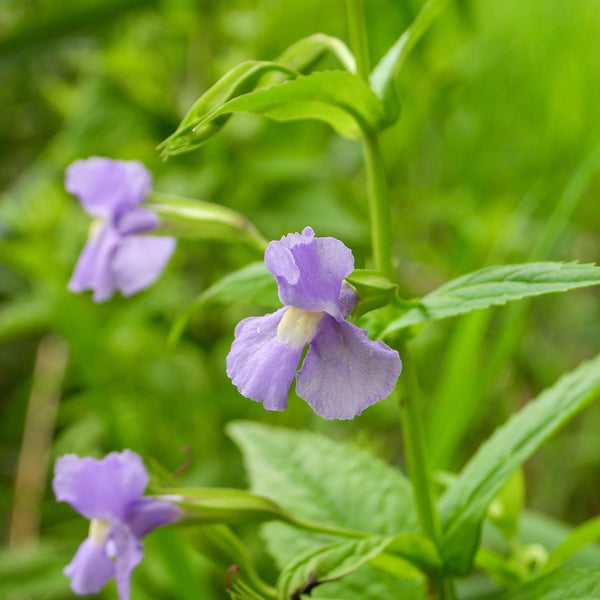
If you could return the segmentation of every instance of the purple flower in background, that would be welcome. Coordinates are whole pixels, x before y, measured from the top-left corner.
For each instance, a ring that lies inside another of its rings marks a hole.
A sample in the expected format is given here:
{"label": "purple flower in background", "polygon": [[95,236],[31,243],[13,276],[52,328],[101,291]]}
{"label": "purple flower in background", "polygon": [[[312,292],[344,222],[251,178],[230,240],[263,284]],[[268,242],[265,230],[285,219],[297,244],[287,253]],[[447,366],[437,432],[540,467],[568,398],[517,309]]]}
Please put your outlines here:
{"label": "purple flower in background", "polygon": [[293,233],[269,244],[265,253],[265,265],[277,281],[279,297],[285,307],[271,314],[243,319],[236,328],[234,341],[227,359],[227,373],[242,395],[263,404],[268,411],[286,409],[288,392],[305,346],[310,345],[302,366],[296,377],[296,392],[321,416],[328,419],[351,419],[367,407],[390,394],[402,369],[399,354],[380,341],[370,341],[366,331],[345,320],[357,301],[355,293],[343,280],[353,271],[354,263],[351,251],[339,240],[330,237],[318,238],[309,226],[301,234]]}
{"label": "purple flower in background", "polygon": [[68,167],[65,178],[65,186],[67,191],[77,196],[86,212],[97,219],[92,226],[89,238],[79,258],[68,286],[71,291],[80,292],[89,289],[94,291],[93,299],[97,302],[108,300],[117,288],[125,296],[129,296],[149,286],[159,277],[175,248],[175,239],[171,237],[138,235],[156,228],[159,222],[158,217],[152,211],[137,207],[151,191],[151,175],[143,165],[136,161],[122,161],[99,157],[92,157],[86,160],[77,160]]}
{"label": "purple flower in background", "polygon": [[120,600],[128,600],[130,593],[130,579],[132,570],[142,560],[143,548],[141,538],[157,527],[177,520],[182,515],[179,507],[164,501],[142,496],[148,482],[148,475],[140,456],[128,449],[120,453],[112,452],[102,460],[70,454],[57,458],[53,482],[54,492],[58,501],[65,501],[90,521],[89,535],[79,547],[71,563],[63,571],[71,580],[71,588],[75,593],[83,595],[97,593],[111,577],[115,577]]}

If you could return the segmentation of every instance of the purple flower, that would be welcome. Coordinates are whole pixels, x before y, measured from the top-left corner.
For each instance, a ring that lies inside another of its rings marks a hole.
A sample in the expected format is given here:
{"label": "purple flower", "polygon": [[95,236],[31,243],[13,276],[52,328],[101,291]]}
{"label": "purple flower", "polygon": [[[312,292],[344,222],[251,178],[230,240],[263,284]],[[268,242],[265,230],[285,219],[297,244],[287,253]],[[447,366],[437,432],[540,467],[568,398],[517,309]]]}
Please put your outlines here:
{"label": "purple flower", "polygon": [[148,475],[140,456],[128,449],[120,453],[112,452],[102,460],[70,454],[57,458],[53,482],[54,492],[58,501],[65,501],[90,521],[89,535],[79,547],[71,563],[65,567],[64,572],[71,580],[71,588],[75,593],[83,595],[97,593],[111,577],[115,577],[120,600],[128,600],[130,593],[130,579],[133,568],[141,561],[143,554],[141,538],[157,527],[177,520],[182,514],[178,506],[142,495],[148,482]]}
{"label": "purple flower", "polygon": [[321,416],[328,419],[351,419],[367,407],[390,394],[403,367],[398,354],[382,342],[369,340],[366,331],[345,320],[357,301],[355,292],[343,281],[355,268],[352,253],[342,242],[332,237],[318,238],[309,226],[301,234],[293,233],[269,244],[265,253],[265,265],[277,281],[279,297],[285,307],[271,314],[243,319],[236,328],[234,341],[227,359],[227,373],[242,395],[263,404],[267,410],[282,410],[287,408],[287,396],[305,345],[310,345],[302,366],[296,377],[296,392]]}
{"label": "purple flower", "polygon": [[151,191],[151,175],[143,165],[136,161],[121,161],[100,157],[92,157],[86,160],[78,160],[71,164],[66,171],[65,184],[67,191],[77,196],[85,211],[96,219],[92,226],[89,239],[81,253],[68,286],[71,291],[80,292],[89,289],[94,291],[93,299],[97,302],[108,300],[117,288],[125,296],[129,296],[149,286],[159,277],[175,248],[175,239],[171,237],[144,236],[138,234],[150,231],[158,226],[158,217],[152,211],[137,207]]}

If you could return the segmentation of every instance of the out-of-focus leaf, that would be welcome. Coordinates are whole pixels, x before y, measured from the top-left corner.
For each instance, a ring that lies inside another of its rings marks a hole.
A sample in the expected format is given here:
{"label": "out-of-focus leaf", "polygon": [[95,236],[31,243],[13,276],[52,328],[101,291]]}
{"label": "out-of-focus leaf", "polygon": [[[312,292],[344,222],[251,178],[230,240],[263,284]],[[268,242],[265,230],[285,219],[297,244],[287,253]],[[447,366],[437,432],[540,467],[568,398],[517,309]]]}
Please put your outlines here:
{"label": "out-of-focus leaf", "polygon": [[441,319],[529,297],[550,293],[561,292],[600,284],[600,267],[590,264],[550,262],[537,262],[484,268],[450,281],[421,299],[421,307],[410,310],[387,326],[379,337],[385,338],[410,326],[433,320]]}
{"label": "out-of-focus leaf", "polygon": [[282,64],[290,68],[303,73],[307,71],[319,61],[325,53],[329,53],[336,57],[344,68],[351,73],[356,73],[356,61],[351,51],[343,41],[336,37],[320,33],[318,33],[302,39],[289,46],[276,60],[277,63]]}
{"label": "out-of-focus leaf", "polygon": [[600,570],[596,568],[565,568],[533,580],[516,589],[501,595],[498,600],[593,600],[600,597]]}
{"label": "out-of-focus leaf", "polygon": [[546,390],[495,432],[489,440],[482,445],[441,498],[440,507],[443,524],[443,531],[441,551],[446,566],[450,572],[462,575],[469,571],[478,542],[482,520],[489,504],[518,467],[554,433],[588,404],[600,391],[600,354],[563,377],[552,387]]}
{"label": "out-of-focus leaf", "polygon": [[53,308],[49,299],[44,297],[33,297],[29,298],[19,298],[14,300],[9,304],[0,305],[0,341],[4,341],[33,333],[38,333],[47,329],[51,321]]}
{"label": "out-of-focus leaf", "polygon": [[267,309],[276,308],[281,304],[278,298],[276,281],[266,268],[264,262],[255,262],[225,276],[206,290],[183,312],[176,318],[169,335],[169,344],[176,344],[192,315],[208,303],[212,302],[225,303],[242,303],[253,305],[263,306]]}
{"label": "out-of-focus leaf", "polygon": [[50,42],[99,27],[131,10],[152,7],[158,4],[158,0],[87,0],[84,4],[74,1],[61,3],[61,10],[49,8],[40,11],[26,19],[0,38],[0,58],[8,57],[17,52],[39,47],[41,45],[47,46]]}
{"label": "out-of-focus leaf", "polygon": [[547,572],[563,564],[582,549],[590,544],[597,542],[600,537],[600,517],[596,517],[579,526],[574,530],[552,551],[544,568],[543,571]]}
{"label": "out-of-focus leaf", "polygon": [[[233,98],[249,92],[255,88],[261,77],[270,72],[279,72],[289,78],[295,78],[299,73],[281,64],[267,61],[247,61],[238,65],[227,73],[199,98],[188,112],[174,133],[161,143],[158,147],[163,158],[192,150],[199,146],[207,139],[219,131],[228,120],[229,114],[216,120],[212,120],[198,131],[196,129],[205,117]],[[198,138],[203,140],[198,144]]]}
{"label": "out-of-focus leaf", "polygon": [[232,98],[203,118],[198,119],[186,117],[185,124],[159,146],[163,157],[193,150],[209,140],[222,126],[225,120],[234,113],[247,113],[260,114],[279,121],[310,119],[324,121],[333,127],[336,132],[345,137],[360,138],[366,133],[377,131],[387,126],[387,117],[383,106],[367,85],[354,74],[344,71],[326,71],[298,77],[278,85],[260,89]]}
{"label": "out-of-focus leaf", "polygon": [[62,569],[72,558],[73,548],[65,544],[55,544],[45,541],[42,545],[28,547],[7,549],[0,552],[0,598],[7,598],[19,595],[41,598],[63,598],[68,591],[69,584],[68,579],[62,574]]}
{"label": "out-of-focus leaf", "polygon": [[394,78],[401,68],[410,52],[427,30],[435,18],[448,2],[448,0],[428,0],[411,25],[407,28],[374,68],[370,76],[370,83],[373,90],[381,100],[386,96]]}

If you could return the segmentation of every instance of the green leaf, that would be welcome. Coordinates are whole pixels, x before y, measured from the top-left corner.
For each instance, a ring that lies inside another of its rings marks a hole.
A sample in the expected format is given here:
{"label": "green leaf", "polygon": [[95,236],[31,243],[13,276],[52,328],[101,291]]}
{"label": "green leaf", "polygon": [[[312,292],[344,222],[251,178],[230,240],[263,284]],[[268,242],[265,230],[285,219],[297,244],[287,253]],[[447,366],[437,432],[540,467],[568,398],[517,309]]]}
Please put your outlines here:
{"label": "green leaf", "polygon": [[235,113],[247,113],[260,114],[279,121],[307,119],[321,120],[332,126],[340,135],[351,138],[360,138],[366,133],[377,131],[387,126],[386,115],[383,105],[364,82],[351,73],[344,71],[329,71],[314,73],[265,88],[259,89],[233,98],[201,119],[193,119],[179,129],[160,146],[164,156],[190,151],[200,146],[213,136],[222,126],[225,120]]}
{"label": "green leaf", "polygon": [[590,544],[597,542],[600,537],[600,517],[596,517],[584,523],[578,527],[563,540],[551,553],[543,570],[547,572],[563,564],[582,549]]}
{"label": "green leaf", "polygon": [[450,572],[463,575],[469,571],[478,542],[481,524],[488,506],[517,468],[554,433],[588,404],[600,391],[600,355],[561,378],[553,387],[546,390],[496,431],[467,464],[442,497],[440,507],[443,524],[443,531],[441,551],[444,562]]}
{"label": "green leaf", "polygon": [[313,67],[322,57],[325,53],[329,53],[336,57],[344,68],[351,73],[356,73],[356,62],[352,53],[345,43],[338,38],[321,33],[317,33],[302,39],[296,42],[289,47],[277,58],[275,62],[286,66],[296,71],[304,73]]}
{"label": "green leaf", "polygon": [[268,271],[263,261],[250,264],[225,276],[203,292],[189,307],[176,318],[169,335],[169,343],[173,345],[177,343],[190,318],[205,305],[211,302],[224,304],[235,303],[245,303],[251,305],[263,306],[267,309],[273,309],[281,306],[278,296],[276,280]]}
{"label": "green leaf", "polygon": [[[277,584],[278,595],[281,600],[287,600],[291,597],[296,597],[304,593],[309,594],[314,587],[340,578],[352,573],[385,551],[394,538],[379,536],[374,536],[361,540],[356,540],[338,543],[308,551],[286,566],[279,576]],[[412,571],[404,571],[405,577],[409,573],[414,578],[421,578],[421,573],[412,566]]]}
{"label": "green leaf", "polygon": [[373,70],[370,76],[370,85],[377,96],[383,100],[389,95],[393,80],[403,65],[410,52],[428,29],[435,18],[447,4],[449,0],[429,0],[423,7],[413,22],[382,58]]}
{"label": "green leaf", "polygon": [[222,205],[170,195],[153,192],[144,206],[153,211],[160,217],[160,228],[155,231],[161,234],[168,234],[180,237],[216,240],[224,242],[237,242],[247,244],[263,253],[268,243],[249,220],[244,215]]}
{"label": "green leaf", "polygon": [[[331,440],[316,433],[295,431],[248,422],[235,422],[228,425],[228,432],[242,451],[253,491],[273,498],[296,518],[322,524],[376,535],[391,536],[404,532],[417,532],[417,525],[410,484],[403,475],[366,452],[346,443]],[[414,600],[422,600],[422,581],[402,581],[366,566],[341,581],[328,584],[327,596],[355,600],[375,600],[385,597],[400,597],[404,594]],[[269,523],[262,527],[269,551],[279,567],[283,568],[303,553],[316,550],[336,540],[323,535],[293,529],[282,523]]]}
{"label": "green leaf", "polygon": [[422,307],[410,310],[387,326],[379,337],[384,338],[411,326],[433,320],[441,319],[528,297],[586,287],[600,284],[600,267],[589,264],[546,262],[538,262],[512,265],[488,267],[460,277],[445,284],[421,300]]}
{"label": "green leaf", "polygon": [[595,600],[600,598],[600,570],[593,568],[564,568],[526,583],[521,587],[504,594],[497,600]]}
{"label": "green leaf", "polygon": [[[277,72],[289,78],[295,78],[299,73],[282,64],[266,61],[247,61],[238,65],[227,73],[199,98],[186,115],[175,132],[158,146],[163,158],[192,150],[202,144],[195,144],[195,135],[194,130],[205,117],[225,103],[235,97],[249,92],[254,89],[262,77],[268,73]],[[224,117],[216,121],[212,121],[203,133],[208,137],[212,136],[222,128],[229,117]]]}

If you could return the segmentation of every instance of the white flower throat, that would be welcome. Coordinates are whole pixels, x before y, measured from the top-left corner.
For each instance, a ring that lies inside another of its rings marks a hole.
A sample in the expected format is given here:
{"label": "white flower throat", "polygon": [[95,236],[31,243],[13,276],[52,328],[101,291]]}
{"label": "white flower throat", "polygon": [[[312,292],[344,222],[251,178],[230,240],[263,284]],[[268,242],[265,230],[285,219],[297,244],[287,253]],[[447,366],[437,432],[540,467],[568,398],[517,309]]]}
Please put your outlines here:
{"label": "white flower throat", "polygon": [[93,519],[90,522],[90,524],[88,536],[91,541],[98,545],[103,545],[107,537],[110,524],[110,522]]}
{"label": "white flower throat", "polygon": [[311,312],[303,310],[290,305],[284,314],[277,328],[277,337],[279,341],[288,346],[295,349],[301,349],[310,342],[315,336],[318,323],[325,314],[325,312]]}

